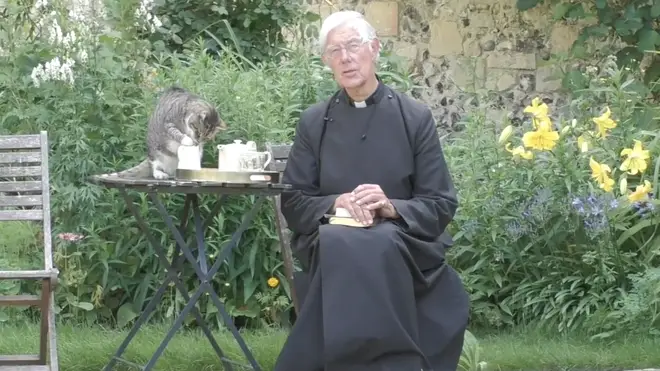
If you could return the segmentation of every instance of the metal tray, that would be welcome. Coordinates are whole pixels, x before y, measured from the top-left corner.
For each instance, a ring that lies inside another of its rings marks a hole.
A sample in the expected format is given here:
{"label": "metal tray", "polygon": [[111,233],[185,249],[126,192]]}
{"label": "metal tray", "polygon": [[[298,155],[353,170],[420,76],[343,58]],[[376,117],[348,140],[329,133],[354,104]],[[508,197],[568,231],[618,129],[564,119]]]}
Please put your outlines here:
{"label": "metal tray", "polygon": [[256,171],[252,172],[246,171],[222,171],[212,168],[204,168],[200,170],[195,170],[177,169],[176,174],[176,178],[180,180],[197,181],[221,182],[228,183],[280,183],[280,173],[276,171]]}

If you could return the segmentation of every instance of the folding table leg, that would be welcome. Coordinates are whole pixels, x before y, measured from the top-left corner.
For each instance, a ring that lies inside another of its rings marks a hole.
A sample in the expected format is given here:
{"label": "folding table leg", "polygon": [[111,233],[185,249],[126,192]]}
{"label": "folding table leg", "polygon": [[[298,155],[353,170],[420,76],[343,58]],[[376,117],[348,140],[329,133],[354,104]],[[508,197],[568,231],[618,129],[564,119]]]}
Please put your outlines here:
{"label": "folding table leg", "polygon": [[[176,261],[171,264],[167,260],[165,250],[153,236],[150,232],[145,222],[134,205],[132,198],[128,196],[125,190],[120,189],[121,194],[143,233],[157,251],[157,255],[165,267],[168,277],[161,285],[140,316],[133,325],[129,333],[104,369],[104,371],[109,371],[119,361],[131,364],[120,357],[121,356],[140,328],[155,309],[168,287],[172,281],[185,300],[190,300],[188,292],[186,288],[178,278],[177,266],[180,266],[183,256],[178,256],[178,244],[175,250],[175,257]],[[218,355],[227,371],[233,371],[233,367],[224,354],[202,318],[201,314],[197,308],[193,308],[193,314],[196,320],[209,340],[214,350]],[[219,210],[222,202],[226,198],[222,197],[216,202],[212,212],[216,213],[207,221],[210,223]],[[184,209],[184,225],[192,199],[187,197]],[[140,367],[144,370],[149,369]]]}
{"label": "folding table leg", "polygon": [[[197,264],[194,256],[173,223],[172,219],[167,212],[164,206],[155,193],[148,193],[156,205],[166,224],[174,236],[177,243],[188,260],[193,266],[201,282],[200,286],[196,292],[178,316],[169,332],[163,340],[145,369],[148,370],[156,361],[160,356],[171,339],[182,324],[186,314],[192,309],[203,293],[208,292],[212,300],[225,320],[225,324],[229,327],[232,333],[251,365],[253,370],[258,371],[262,370],[233,323],[219,297],[211,285],[212,279],[222,264],[231,252],[238,244],[239,239],[247,228],[252,222],[258,210],[263,204],[265,197],[258,196],[255,203],[242,222],[237,230],[233,233],[232,238],[222,250],[211,268],[208,272],[203,272],[201,266]],[[202,238],[201,244],[198,240],[199,246],[204,243]],[[196,217],[196,222],[200,219]],[[202,226],[196,225],[197,228]]]}

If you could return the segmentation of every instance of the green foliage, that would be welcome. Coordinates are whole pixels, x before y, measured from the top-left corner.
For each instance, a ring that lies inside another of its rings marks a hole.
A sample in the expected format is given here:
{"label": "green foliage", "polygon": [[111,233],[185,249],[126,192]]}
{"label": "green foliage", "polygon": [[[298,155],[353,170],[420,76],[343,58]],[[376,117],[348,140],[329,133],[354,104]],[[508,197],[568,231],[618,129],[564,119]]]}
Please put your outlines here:
{"label": "green foliage", "polygon": [[[573,20],[593,18],[598,22],[584,27],[572,48],[573,55],[581,58],[593,56],[587,49],[586,44],[589,40],[613,36],[624,42],[627,45],[616,51],[619,67],[638,67],[647,52],[654,53],[660,45],[660,29],[657,24],[660,19],[660,0],[635,0],[613,1],[602,0],[580,1],[554,0],[550,2],[553,8],[553,16],[555,20],[569,19]],[[648,86],[660,79],[660,60],[653,55],[651,64],[646,68],[643,80]],[[528,10],[544,3],[544,0],[517,0],[517,8],[522,11]]]}
{"label": "green foliage", "polygon": [[[564,106],[549,106],[551,117],[559,136],[555,147],[549,151],[532,150],[534,157],[529,160],[506,151],[527,143],[532,124],[528,121],[514,127],[512,136],[499,143],[501,123],[493,122],[488,115],[491,108],[484,103],[466,119],[465,132],[452,138],[445,146],[462,204],[452,228],[457,243],[450,251],[451,261],[461,272],[471,295],[473,320],[485,326],[510,326],[520,324],[536,324],[560,331],[586,329],[595,335],[604,336],[626,328],[621,313],[629,312],[631,298],[654,293],[655,299],[635,300],[641,307],[634,318],[648,320],[640,330],[659,325],[657,316],[658,286],[640,284],[630,279],[630,275],[646,277],[660,265],[660,214],[655,210],[660,166],[660,142],[656,132],[658,107],[644,104],[648,90],[636,74],[618,68],[613,59],[604,62],[600,75],[583,75],[590,88],[579,92]],[[636,139],[651,153],[646,172],[633,175],[619,169],[624,160],[622,148],[632,148]],[[594,120],[609,108],[617,125],[605,138],[595,137],[596,125]],[[592,159],[611,168],[612,190],[603,189],[593,176]],[[651,197],[641,192],[646,180],[652,184]],[[626,178],[622,191],[614,181]],[[621,312],[615,315],[610,313],[620,305]],[[639,200],[630,195],[635,191],[641,196]]]}
{"label": "green foliage", "polygon": [[[319,18],[313,13],[304,13],[302,3],[298,1],[274,1],[270,0],[221,2],[206,0],[189,1],[183,0],[162,0],[154,3],[153,11],[163,23],[158,32],[149,37],[157,49],[182,52],[186,43],[202,37],[206,49],[212,53],[220,53],[229,46],[235,51],[253,61],[260,61],[271,59],[283,45],[282,29],[293,25],[303,17],[311,21]],[[142,0],[142,4],[149,2]]]}
{"label": "green foliage", "polygon": [[[118,171],[137,164],[144,158],[146,122],[159,91],[173,83],[187,88],[214,103],[229,127],[206,147],[205,166],[213,167],[217,144],[230,142],[234,139],[255,140],[261,147],[266,142],[290,142],[301,110],[319,100],[330,96],[337,87],[318,59],[298,50],[281,50],[277,61],[265,61],[257,65],[250,63],[246,57],[228,50],[219,59],[210,55],[202,42],[186,44],[183,52],[162,56],[153,64],[152,45],[131,33],[128,26],[119,33],[112,29],[96,28],[94,33],[85,33],[78,23],[68,20],[56,1],[41,16],[46,26],[42,29],[0,23],[0,47],[12,52],[0,55],[0,134],[33,133],[47,129],[49,136],[53,226],[55,262],[62,274],[56,297],[60,318],[81,321],[112,323],[122,326],[130,323],[143,309],[165,276],[164,268],[142,234],[118,193],[89,184],[86,180],[89,175]],[[246,318],[256,324],[279,322],[291,307],[289,291],[284,278],[272,207],[266,205],[240,241],[240,245],[221,268],[213,284],[225,301],[231,316]],[[207,234],[207,249],[211,261],[228,240],[254,201],[254,197],[234,197],[214,220]],[[145,195],[135,195],[137,207],[155,238],[172,254],[175,242]],[[182,308],[184,301],[172,287],[167,293],[154,319],[170,318]],[[108,12],[115,24],[132,25],[133,11],[118,4]],[[407,81],[385,57],[382,62],[385,80],[397,86]],[[77,31],[79,42],[57,44],[48,39],[56,21],[65,39],[70,31]],[[73,60],[72,75],[68,77],[66,68],[46,67],[40,76],[31,77],[34,68],[52,61],[57,57],[62,66]],[[166,207],[175,216],[183,209],[183,197],[162,195]],[[216,307],[204,298],[199,305],[204,316],[215,318]],[[197,287],[194,272],[188,270],[182,278],[191,292]],[[11,16],[32,12],[30,6],[16,6],[11,9]],[[74,233],[85,237],[79,242],[57,237],[61,233]],[[216,196],[202,198],[202,208],[208,211]],[[279,278],[280,286],[269,288],[266,281],[273,276]],[[55,18],[45,16],[54,11]]]}

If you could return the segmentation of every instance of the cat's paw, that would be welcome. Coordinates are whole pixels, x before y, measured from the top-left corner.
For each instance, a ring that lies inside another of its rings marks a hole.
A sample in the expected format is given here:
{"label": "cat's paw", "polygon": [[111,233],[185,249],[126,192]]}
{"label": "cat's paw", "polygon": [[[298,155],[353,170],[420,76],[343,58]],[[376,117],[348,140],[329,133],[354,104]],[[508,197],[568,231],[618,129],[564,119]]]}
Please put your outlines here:
{"label": "cat's paw", "polygon": [[153,173],[153,177],[158,180],[164,180],[169,178],[169,175],[166,173],[160,170],[154,170]]}
{"label": "cat's paw", "polygon": [[193,146],[195,145],[195,141],[193,139],[186,135],[185,134],[182,140],[181,139],[181,144],[185,146]]}

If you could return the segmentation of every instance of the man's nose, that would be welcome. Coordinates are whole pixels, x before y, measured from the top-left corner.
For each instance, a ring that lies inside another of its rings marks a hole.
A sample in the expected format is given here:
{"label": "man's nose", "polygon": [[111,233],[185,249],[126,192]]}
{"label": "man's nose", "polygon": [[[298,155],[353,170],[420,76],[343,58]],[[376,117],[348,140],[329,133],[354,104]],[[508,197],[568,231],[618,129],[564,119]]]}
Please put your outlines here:
{"label": "man's nose", "polygon": [[340,51],[340,61],[345,62],[349,62],[351,59],[350,55],[346,49],[345,48],[341,48]]}

